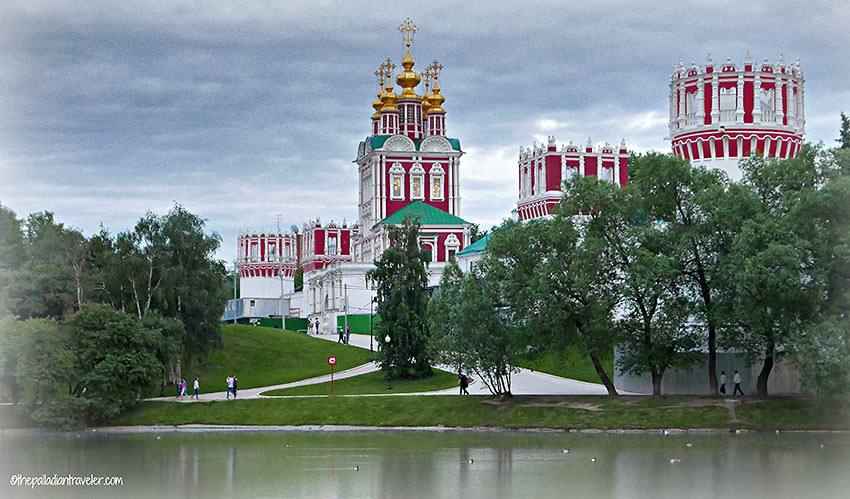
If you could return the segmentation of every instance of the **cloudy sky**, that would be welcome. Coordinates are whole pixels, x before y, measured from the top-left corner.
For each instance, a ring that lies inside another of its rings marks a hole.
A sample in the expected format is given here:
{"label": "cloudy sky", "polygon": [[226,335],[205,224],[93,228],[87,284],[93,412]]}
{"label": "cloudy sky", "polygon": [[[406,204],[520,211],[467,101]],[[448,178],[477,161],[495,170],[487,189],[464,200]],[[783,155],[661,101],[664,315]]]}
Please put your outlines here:
{"label": "cloudy sky", "polygon": [[238,231],[271,229],[280,213],[285,228],[319,216],[324,221],[356,218],[357,195],[356,146],[369,132],[377,66],[388,56],[398,63],[405,53],[398,25],[409,16],[419,28],[412,52],[420,70],[436,57],[444,65],[441,77],[449,135],[460,139],[466,154],[461,162],[462,217],[488,228],[509,214],[516,202],[517,149],[554,134],[560,142],[617,142],[624,137],[630,150],[667,150],[667,79],[677,61],[704,63],[708,51],[718,63],[728,57],[739,63],[748,49],[756,61],[800,58],[806,75],[807,139],[834,145],[841,111],[850,112],[850,2],[731,1],[669,2],[462,2],[190,1],[113,1],[5,0],[0,3],[0,202],[22,216],[41,210],[54,211],[58,219],[91,235],[101,224],[114,233],[129,229],[146,210],[162,214],[177,202],[208,220],[207,226],[224,238],[219,257],[232,262]]}

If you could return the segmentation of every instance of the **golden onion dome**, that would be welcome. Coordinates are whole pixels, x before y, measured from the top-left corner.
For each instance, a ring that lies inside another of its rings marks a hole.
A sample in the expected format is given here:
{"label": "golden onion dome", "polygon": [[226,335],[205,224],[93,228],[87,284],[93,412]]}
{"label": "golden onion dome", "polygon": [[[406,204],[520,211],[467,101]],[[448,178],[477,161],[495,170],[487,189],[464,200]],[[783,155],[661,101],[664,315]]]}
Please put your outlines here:
{"label": "golden onion dome", "polygon": [[382,104],[381,112],[390,111],[399,111],[395,104],[399,96],[393,93],[393,87],[388,84],[385,91],[381,97]]}
{"label": "golden onion dome", "polygon": [[403,90],[399,98],[417,99],[421,98],[413,90],[421,81],[421,76],[411,68],[416,64],[411,55],[408,47],[408,49],[402,63],[404,70],[397,75],[396,81],[403,89]]}
{"label": "golden onion dome", "polygon": [[383,107],[383,103],[381,99],[382,93],[379,93],[378,96],[374,102],[373,100],[372,106],[375,110],[375,113],[371,117],[376,118],[380,117],[380,111]]}
{"label": "golden onion dome", "polygon": [[426,91],[422,98],[422,111],[423,115],[427,115],[428,112],[431,106],[429,100],[431,96],[426,89]]}
{"label": "golden onion dome", "polygon": [[445,97],[440,94],[440,89],[436,82],[434,84],[433,93],[428,96],[429,105],[429,112],[446,112],[442,107],[442,103],[445,102]]}

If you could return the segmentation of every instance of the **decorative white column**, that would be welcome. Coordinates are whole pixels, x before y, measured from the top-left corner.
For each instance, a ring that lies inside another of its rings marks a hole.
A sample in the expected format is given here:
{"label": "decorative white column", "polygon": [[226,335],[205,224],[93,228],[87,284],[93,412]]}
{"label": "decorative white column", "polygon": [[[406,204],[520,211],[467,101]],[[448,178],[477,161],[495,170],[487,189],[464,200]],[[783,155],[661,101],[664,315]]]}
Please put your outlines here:
{"label": "decorative white column", "polygon": [[783,106],[786,101],[787,103],[787,96],[786,92],[787,88],[787,80],[784,78],[780,79],[778,76],[776,80],[777,82],[774,94],[776,98],[775,111],[775,122],[782,126],[784,119],[784,114]]}
{"label": "decorative white column", "polygon": [[685,111],[686,93],[685,88],[681,81],[676,85],[679,92],[679,106],[678,121],[680,130],[685,128],[686,122]]}
{"label": "decorative white column", "polygon": [[711,120],[712,124],[719,122],[720,117],[719,102],[719,79],[717,73],[714,73],[712,79],[712,99],[711,116]]}
{"label": "decorative white column", "polygon": [[744,83],[744,77],[742,72],[738,74],[737,89],[737,103],[735,115],[736,117],[736,122],[740,123],[744,123],[744,97],[743,93]]}
{"label": "decorative white column", "polygon": [[696,121],[697,126],[703,126],[705,121],[704,102],[705,97],[704,94],[704,86],[705,84],[702,77],[698,77],[697,82],[697,107],[695,115]]}
{"label": "decorative white column", "polygon": [[[753,123],[760,123],[762,118],[761,99],[761,82],[760,75],[757,71],[754,78],[753,93],[753,109],[752,113],[753,119]],[[774,95],[776,94],[774,91]]]}

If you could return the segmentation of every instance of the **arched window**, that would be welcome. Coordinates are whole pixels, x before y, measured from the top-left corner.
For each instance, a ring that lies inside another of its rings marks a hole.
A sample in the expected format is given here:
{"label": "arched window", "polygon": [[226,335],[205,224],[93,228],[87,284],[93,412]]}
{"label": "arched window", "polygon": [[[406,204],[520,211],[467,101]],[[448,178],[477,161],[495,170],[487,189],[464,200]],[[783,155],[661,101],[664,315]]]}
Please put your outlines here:
{"label": "arched window", "polygon": [[445,260],[448,261],[458,252],[460,246],[460,242],[456,235],[453,233],[447,237],[445,241],[446,255]]}
{"label": "arched window", "polygon": [[429,173],[430,175],[430,200],[444,200],[444,195],[443,183],[445,176],[445,171],[440,163],[434,163],[431,168]]}
{"label": "arched window", "polygon": [[400,163],[396,162],[392,166],[389,171],[390,175],[390,198],[395,200],[398,199],[404,199],[404,170]]}
{"label": "arched window", "polygon": [[424,190],[424,185],[425,171],[421,164],[416,162],[410,170],[409,174],[410,178],[410,199],[425,199]]}

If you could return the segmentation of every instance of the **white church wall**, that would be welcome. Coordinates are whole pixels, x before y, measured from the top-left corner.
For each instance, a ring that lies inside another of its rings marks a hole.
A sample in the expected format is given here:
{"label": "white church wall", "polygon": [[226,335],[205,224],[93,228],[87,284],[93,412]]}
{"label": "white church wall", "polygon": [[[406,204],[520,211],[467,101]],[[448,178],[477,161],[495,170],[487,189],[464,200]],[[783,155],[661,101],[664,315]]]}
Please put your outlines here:
{"label": "white church wall", "polygon": [[[240,279],[240,296],[247,298],[279,298],[281,295],[281,284],[280,279],[273,277],[244,277]],[[285,294],[294,292],[294,278],[283,278],[283,293]]]}

